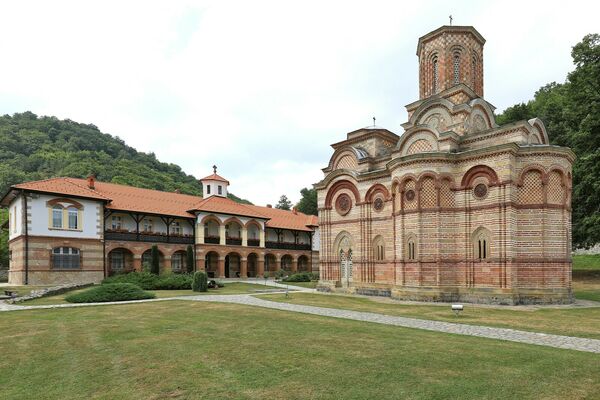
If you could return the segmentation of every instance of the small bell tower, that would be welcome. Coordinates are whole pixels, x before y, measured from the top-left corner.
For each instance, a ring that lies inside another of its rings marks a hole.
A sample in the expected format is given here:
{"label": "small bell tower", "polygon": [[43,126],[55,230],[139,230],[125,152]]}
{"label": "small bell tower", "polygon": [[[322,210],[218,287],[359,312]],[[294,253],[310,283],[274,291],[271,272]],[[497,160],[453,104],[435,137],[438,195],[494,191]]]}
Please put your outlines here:
{"label": "small bell tower", "polygon": [[486,41],[479,32],[472,26],[459,26],[445,25],[419,38],[417,52],[419,59],[419,81],[420,99],[424,99],[441,92],[457,84],[464,84],[472,89],[479,97],[483,97],[483,47]]}
{"label": "small bell tower", "polygon": [[203,193],[203,197],[207,198],[212,196],[227,197],[229,182],[225,179],[217,174],[217,166],[213,164],[213,174],[200,179],[201,184],[202,182]]}

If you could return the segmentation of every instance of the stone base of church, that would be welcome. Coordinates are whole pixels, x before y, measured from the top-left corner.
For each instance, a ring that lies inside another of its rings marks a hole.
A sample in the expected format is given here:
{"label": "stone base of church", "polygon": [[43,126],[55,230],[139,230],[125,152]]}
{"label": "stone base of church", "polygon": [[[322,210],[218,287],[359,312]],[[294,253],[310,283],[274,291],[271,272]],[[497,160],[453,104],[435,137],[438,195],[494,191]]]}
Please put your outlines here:
{"label": "stone base of church", "polygon": [[373,284],[367,285],[357,284],[344,287],[334,281],[320,281],[317,287],[317,291],[388,297],[400,300],[431,302],[460,302],[505,305],[516,305],[571,304],[574,300],[571,289],[565,288],[514,288],[510,289],[506,288],[466,287],[456,287],[452,286],[442,287],[417,287],[382,285]]}

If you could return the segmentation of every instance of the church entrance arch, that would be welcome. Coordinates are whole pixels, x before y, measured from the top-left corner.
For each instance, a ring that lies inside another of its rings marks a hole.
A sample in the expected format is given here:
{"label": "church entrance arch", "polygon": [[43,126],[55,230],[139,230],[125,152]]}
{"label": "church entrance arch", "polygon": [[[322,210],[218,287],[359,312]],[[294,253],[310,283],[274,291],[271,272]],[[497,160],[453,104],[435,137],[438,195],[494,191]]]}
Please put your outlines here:
{"label": "church entrance arch", "polygon": [[351,286],[353,279],[353,264],[352,260],[353,254],[353,243],[352,238],[348,232],[341,232],[338,236],[336,243],[337,252],[339,256],[339,281],[342,287],[347,287]]}

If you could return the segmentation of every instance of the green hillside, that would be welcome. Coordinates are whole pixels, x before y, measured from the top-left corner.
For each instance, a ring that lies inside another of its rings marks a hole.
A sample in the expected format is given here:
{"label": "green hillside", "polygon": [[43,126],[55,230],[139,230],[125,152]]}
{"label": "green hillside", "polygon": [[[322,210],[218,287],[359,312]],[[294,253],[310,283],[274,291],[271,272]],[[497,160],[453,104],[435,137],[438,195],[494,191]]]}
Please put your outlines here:
{"label": "green hillside", "polygon": [[[179,189],[184,194],[202,195],[201,185],[194,176],[186,174],[178,165],[160,162],[153,153],[139,152],[117,137],[102,133],[95,125],[78,123],[70,120],[60,120],[54,117],[39,117],[29,111],[12,115],[0,116],[0,196],[5,195],[11,185],[27,181],[45,179],[50,177],[65,176],[83,178],[94,172],[97,176],[97,180],[171,192]],[[0,234],[0,268],[8,266],[6,234],[5,229]],[[7,220],[7,213],[0,209],[0,225]],[[247,201],[229,193],[229,197],[236,201],[251,204]]]}

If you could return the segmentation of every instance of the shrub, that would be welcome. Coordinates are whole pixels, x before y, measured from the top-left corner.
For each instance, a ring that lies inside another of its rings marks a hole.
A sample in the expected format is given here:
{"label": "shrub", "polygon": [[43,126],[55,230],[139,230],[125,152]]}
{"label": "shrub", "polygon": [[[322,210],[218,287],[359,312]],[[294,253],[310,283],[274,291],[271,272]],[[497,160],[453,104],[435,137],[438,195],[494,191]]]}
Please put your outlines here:
{"label": "shrub", "polygon": [[196,292],[207,292],[208,288],[207,276],[206,272],[202,271],[198,271],[193,274],[192,282],[191,287],[192,285],[192,290]]}
{"label": "shrub", "polygon": [[191,245],[188,245],[186,249],[186,262],[187,272],[190,274],[194,272],[194,254],[193,249]]}
{"label": "shrub", "polygon": [[156,275],[148,272],[131,272],[129,273],[116,275],[106,278],[102,282],[103,284],[122,283],[129,283],[134,284],[145,290],[151,290],[156,288],[157,282],[160,278]]}
{"label": "shrub", "polygon": [[310,282],[311,280],[311,274],[307,272],[300,272],[302,273],[297,273],[289,276],[283,279],[284,282]]}
{"label": "shrub", "polygon": [[287,271],[283,269],[282,269],[275,271],[275,278],[277,279],[281,279],[291,274]]}
{"label": "shrub", "polygon": [[269,278],[270,276],[269,272],[267,271],[265,271],[263,275],[263,277],[265,280]]}
{"label": "shrub", "polygon": [[321,278],[320,277],[318,272],[312,272],[310,273],[309,273],[311,277],[311,280],[313,281],[317,281]]}
{"label": "shrub", "polygon": [[215,283],[218,288],[222,288],[225,287],[225,283],[221,281],[216,281]]}
{"label": "shrub", "polygon": [[105,284],[91,288],[79,293],[72,294],[66,297],[65,300],[72,303],[86,303],[103,302],[122,301],[133,300],[150,299],[155,297],[154,293],[150,293],[143,290],[138,286],[130,283],[113,283],[111,284]]}
{"label": "shrub", "polygon": [[158,247],[154,244],[151,248],[151,272],[156,275],[159,275],[160,271],[159,262],[159,254]]}
{"label": "shrub", "polygon": [[153,289],[158,290],[187,290],[191,289],[192,285],[192,276],[188,274],[168,274],[159,276],[156,281]]}

